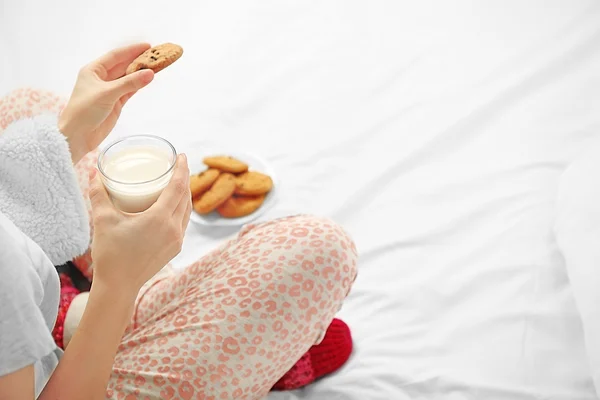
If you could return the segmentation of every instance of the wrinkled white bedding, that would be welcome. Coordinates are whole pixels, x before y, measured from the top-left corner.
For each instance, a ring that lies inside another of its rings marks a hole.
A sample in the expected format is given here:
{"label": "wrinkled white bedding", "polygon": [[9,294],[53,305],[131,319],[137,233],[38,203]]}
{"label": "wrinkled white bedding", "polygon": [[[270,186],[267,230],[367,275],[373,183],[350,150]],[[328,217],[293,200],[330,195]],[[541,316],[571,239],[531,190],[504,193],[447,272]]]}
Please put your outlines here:
{"label": "wrinkled white bedding", "polygon": [[[351,326],[356,342],[355,354],[342,371],[299,392],[273,394],[272,399],[427,399],[475,400],[520,399],[586,400],[596,398],[582,334],[582,324],[553,230],[557,190],[562,172],[591,141],[600,137],[600,3],[592,0],[470,1],[246,1],[214,2],[105,0],[101,2],[11,0],[0,2],[0,91],[25,84],[68,93],[79,66],[114,45],[135,39],[179,42],[186,50],[181,61],[158,75],[151,88],[139,93],[126,108],[116,134],[151,132],[165,136],[190,157],[206,145],[246,150],[261,155],[273,165],[282,183],[279,200],[268,216],[309,211],[334,217],[353,234],[361,254],[360,274],[352,293],[340,314]],[[233,231],[191,226],[178,265],[187,265]]]}

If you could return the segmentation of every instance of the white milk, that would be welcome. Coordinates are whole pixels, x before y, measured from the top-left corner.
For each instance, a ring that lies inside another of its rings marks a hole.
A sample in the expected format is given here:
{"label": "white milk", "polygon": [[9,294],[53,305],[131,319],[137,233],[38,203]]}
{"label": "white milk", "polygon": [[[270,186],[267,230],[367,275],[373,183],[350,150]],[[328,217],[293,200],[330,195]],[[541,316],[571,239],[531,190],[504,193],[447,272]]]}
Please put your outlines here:
{"label": "white milk", "polygon": [[168,183],[172,175],[172,170],[167,174],[171,166],[170,155],[163,150],[151,147],[132,147],[121,151],[103,160],[102,169],[105,176],[104,183],[116,207],[126,212],[133,213],[144,211],[154,203]]}

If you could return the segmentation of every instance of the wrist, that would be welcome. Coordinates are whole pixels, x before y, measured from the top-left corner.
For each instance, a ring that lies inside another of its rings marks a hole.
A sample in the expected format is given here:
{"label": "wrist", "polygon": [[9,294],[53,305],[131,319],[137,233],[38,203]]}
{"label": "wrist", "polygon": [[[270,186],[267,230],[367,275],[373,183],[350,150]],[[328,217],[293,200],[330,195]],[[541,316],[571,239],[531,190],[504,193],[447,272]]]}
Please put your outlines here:
{"label": "wrist", "polygon": [[139,291],[132,287],[128,287],[124,285],[112,285],[104,280],[95,275],[90,290],[90,298],[104,302],[109,302],[114,308],[126,310],[133,309],[137,295]]}
{"label": "wrist", "polygon": [[77,139],[79,135],[77,134],[80,130],[73,124],[68,116],[68,113],[62,112],[61,113],[58,120],[58,129],[61,133],[67,140],[73,164],[75,164],[84,157],[87,152],[84,147],[84,144],[80,143],[81,141]]}

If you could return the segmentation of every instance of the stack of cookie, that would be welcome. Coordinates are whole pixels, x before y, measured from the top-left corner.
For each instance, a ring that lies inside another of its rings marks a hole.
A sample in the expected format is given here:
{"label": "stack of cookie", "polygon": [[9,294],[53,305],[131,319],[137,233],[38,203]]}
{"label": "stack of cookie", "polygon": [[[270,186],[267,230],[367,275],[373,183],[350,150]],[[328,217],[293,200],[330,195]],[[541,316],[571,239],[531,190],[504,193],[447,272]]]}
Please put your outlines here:
{"label": "stack of cookie", "polygon": [[203,161],[208,169],[190,178],[190,187],[193,200],[194,210],[198,213],[204,215],[216,211],[224,218],[237,218],[246,216],[256,211],[263,203],[267,194],[273,187],[273,181],[268,175],[254,171],[249,171],[249,167],[246,163],[229,156],[206,157]]}

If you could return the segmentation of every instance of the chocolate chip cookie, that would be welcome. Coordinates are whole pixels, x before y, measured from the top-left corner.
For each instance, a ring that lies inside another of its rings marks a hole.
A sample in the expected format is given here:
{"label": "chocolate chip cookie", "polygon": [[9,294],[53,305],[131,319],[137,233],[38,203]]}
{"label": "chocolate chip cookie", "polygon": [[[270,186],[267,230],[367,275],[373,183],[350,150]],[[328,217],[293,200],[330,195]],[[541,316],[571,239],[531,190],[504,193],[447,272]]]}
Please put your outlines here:
{"label": "chocolate chip cookie", "polygon": [[190,177],[190,189],[192,196],[192,198],[196,198],[211,188],[211,187],[220,175],[220,171],[213,169],[208,169],[198,174]]}
{"label": "chocolate chip cookie", "polygon": [[147,50],[135,59],[126,69],[126,75],[130,74],[139,70],[146,69],[151,69],[156,73],[172,64],[182,56],[183,50],[181,46],[170,43],[165,43],[151,48]]}
{"label": "chocolate chip cookie", "polygon": [[193,201],[194,210],[200,214],[207,214],[213,211],[233,195],[236,187],[235,176],[229,173],[221,173],[210,189],[203,194],[196,200]]}
{"label": "chocolate chip cookie", "polygon": [[235,192],[237,195],[250,196],[255,196],[268,193],[273,188],[273,181],[269,176],[255,171],[248,171],[236,177],[236,188]]}
{"label": "chocolate chip cookie", "polygon": [[248,165],[241,161],[229,156],[214,156],[212,157],[206,157],[203,161],[208,167],[217,169],[221,171],[230,173],[237,174],[244,172],[248,170]]}
{"label": "chocolate chip cookie", "polygon": [[217,208],[218,213],[225,218],[237,218],[246,216],[257,210],[263,203],[265,199],[265,194],[252,197],[239,197],[235,196],[230,198]]}

